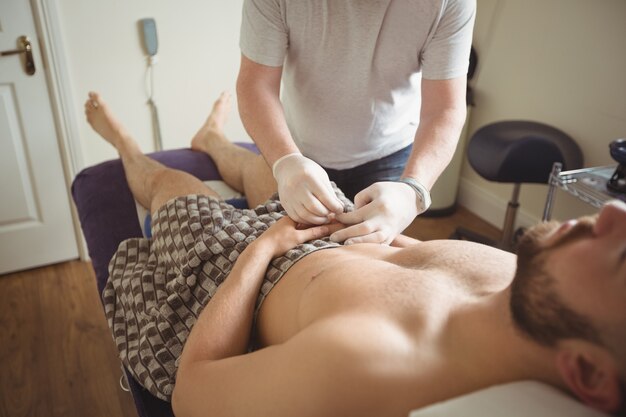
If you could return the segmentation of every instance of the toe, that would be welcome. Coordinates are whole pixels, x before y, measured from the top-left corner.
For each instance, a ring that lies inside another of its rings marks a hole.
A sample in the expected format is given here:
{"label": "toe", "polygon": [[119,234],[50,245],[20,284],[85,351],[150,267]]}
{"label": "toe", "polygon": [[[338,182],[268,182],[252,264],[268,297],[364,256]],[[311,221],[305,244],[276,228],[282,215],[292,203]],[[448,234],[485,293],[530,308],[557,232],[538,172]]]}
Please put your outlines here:
{"label": "toe", "polygon": [[95,92],[89,92],[89,101],[93,108],[97,108],[101,106],[102,100],[99,94]]}

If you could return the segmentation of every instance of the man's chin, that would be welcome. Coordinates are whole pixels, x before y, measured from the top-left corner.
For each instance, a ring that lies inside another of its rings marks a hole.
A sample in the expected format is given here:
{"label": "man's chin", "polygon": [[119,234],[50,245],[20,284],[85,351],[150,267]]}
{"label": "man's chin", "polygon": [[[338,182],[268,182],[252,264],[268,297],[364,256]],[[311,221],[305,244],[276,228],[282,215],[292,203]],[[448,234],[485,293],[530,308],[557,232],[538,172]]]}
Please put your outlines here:
{"label": "man's chin", "polygon": [[549,238],[552,235],[561,227],[561,223],[556,221],[552,221],[548,222],[540,223],[526,230],[519,241],[517,249],[518,254],[535,254],[545,247],[545,243]]}

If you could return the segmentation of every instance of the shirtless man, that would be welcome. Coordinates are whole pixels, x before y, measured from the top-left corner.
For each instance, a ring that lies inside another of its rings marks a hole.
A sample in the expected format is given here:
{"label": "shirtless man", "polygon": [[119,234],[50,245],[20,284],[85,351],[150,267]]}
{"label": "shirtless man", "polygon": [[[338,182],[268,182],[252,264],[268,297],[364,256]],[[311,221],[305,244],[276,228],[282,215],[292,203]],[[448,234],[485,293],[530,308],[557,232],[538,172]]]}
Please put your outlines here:
{"label": "shirtless man", "polygon": [[[336,223],[300,230],[286,215],[245,247],[227,277],[203,309],[192,329],[179,359],[172,403],[176,416],[405,416],[411,410],[496,384],[532,379],[549,384],[572,394],[591,407],[611,413],[623,412],[626,354],[626,205],[617,202],[606,205],[596,217],[536,226],[522,239],[518,256],[493,248],[463,241],[398,242],[402,247],[368,244],[346,245],[310,253],[289,268],[259,307],[254,334],[258,349],[248,354],[257,297],[270,261],[298,244],[325,236],[342,227]],[[144,156],[98,95],[91,93],[85,108],[90,125],[119,151],[134,198],[155,212],[174,197],[187,194],[215,194],[191,175],[166,168]],[[261,158],[231,144],[221,134],[228,106],[228,96],[223,95],[192,142],[193,149],[205,151],[215,160],[227,184],[246,193],[251,206],[261,203],[275,188],[270,171]]]}

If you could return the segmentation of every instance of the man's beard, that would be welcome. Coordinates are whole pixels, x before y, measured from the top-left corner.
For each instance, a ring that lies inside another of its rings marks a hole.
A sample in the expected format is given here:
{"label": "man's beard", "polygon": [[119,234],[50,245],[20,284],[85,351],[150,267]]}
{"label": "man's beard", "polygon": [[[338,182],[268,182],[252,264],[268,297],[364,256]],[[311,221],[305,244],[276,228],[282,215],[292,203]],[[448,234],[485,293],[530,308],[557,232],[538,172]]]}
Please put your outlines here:
{"label": "man's beard", "polygon": [[[529,229],[521,239],[518,248],[517,270],[511,286],[511,297],[510,304],[513,321],[522,333],[544,346],[554,346],[559,340],[573,338],[582,338],[602,345],[599,333],[592,324],[590,319],[578,313],[564,303],[556,289],[556,279],[546,271],[546,261],[550,252],[571,242],[593,233],[594,218],[583,218],[548,247],[543,243],[548,235],[553,233],[559,226],[557,222],[544,223]],[[563,280],[569,277],[559,277]]]}

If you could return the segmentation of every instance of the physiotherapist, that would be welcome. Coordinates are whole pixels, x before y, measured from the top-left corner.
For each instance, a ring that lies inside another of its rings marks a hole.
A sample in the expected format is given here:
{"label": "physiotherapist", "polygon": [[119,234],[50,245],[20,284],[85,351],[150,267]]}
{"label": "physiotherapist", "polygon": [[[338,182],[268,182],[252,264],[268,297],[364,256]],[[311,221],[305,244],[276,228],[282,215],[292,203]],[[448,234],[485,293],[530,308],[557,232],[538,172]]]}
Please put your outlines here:
{"label": "physiotherapist", "polygon": [[[242,122],[272,170],[277,183],[281,202],[291,219],[304,224],[323,224],[333,217],[350,226],[333,234],[330,239],[350,243],[374,242],[388,244],[430,205],[430,189],[453,156],[466,116],[466,83],[476,5],[475,0],[244,0],[240,38],[241,64],[237,82],[238,105]],[[343,206],[332,190],[330,179],[355,203],[356,211],[343,214]]]}

